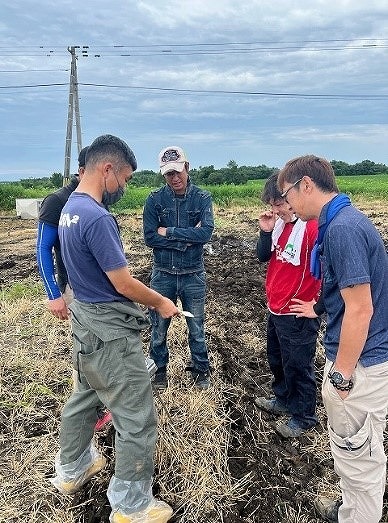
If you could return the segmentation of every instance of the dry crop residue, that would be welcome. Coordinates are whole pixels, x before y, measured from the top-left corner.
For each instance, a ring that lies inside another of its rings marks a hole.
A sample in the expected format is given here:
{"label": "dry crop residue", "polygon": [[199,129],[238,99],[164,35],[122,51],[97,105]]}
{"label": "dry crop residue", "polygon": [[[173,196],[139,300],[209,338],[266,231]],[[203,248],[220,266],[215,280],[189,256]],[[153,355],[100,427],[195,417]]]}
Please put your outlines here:
{"label": "dry crop residue", "polygon": [[[265,331],[266,309],[264,287],[266,265],[258,262],[255,253],[257,226],[257,211],[241,211],[232,215],[228,210],[218,209],[217,216],[229,225],[218,228],[205,258],[208,281],[206,316],[206,331],[209,350],[217,377],[216,383],[222,384],[222,402],[228,421],[227,465],[233,482],[244,480],[243,495],[230,504],[220,500],[220,508],[205,503],[194,512],[187,512],[188,500],[178,503],[179,495],[167,500],[175,506],[174,522],[231,523],[318,522],[314,513],[313,502],[319,490],[335,496],[338,491],[327,439],[326,420],[320,394],[318,398],[318,413],[320,425],[294,441],[286,441],[274,432],[275,417],[259,410],[253,404],[254,395],[269,395],[271,378],[266,359],[265,346]],[[38,281],[34,251],[36,222],[0,218],[0,279],[3,286],[28,280]],[[55,496],[47,483],[40,493],[39,510],[47,511],[49,506],[69,510],[66,522],[108,522],[109,508],[106,497],[107,482],[114,469],[114,460],[109,458],[109,467],[105,474],[90,483],[71,500]],[[39,404],[40,412],[28,415],[4,410],[4,417],[0,419],[4,436],[2,448],[7,455],[14,454],[13,463],[23,460],[24,444],[9,432],[9,440],[13,444],[7,446],[7,431],[11,431],[8,419],[12,416],[14,434],[23,431],[36,439],[36,446],[43,444],[41,438],[52,432],[56,442],[60,404],[54,399]],[[144,246],[141,235],[141,219],[134,217],[119,216],[130,268],[142,282],[148,283],[151,266],[151,253]],[[155,492],[168,496],[168,491],[176,493],[179,488],[174,482],[174,472],[157,470],[155,476]],[[170,418],[164,417],[163,406],[156,400],[164,430],[168,430],[168,424],[177,419],[179,407],[166,394],[164,402],[167,406]],[[97,437],[108,458],[113,457],[113,428],[109,427]],[[387,244],[388,235],[385,226],[388,216],[388,211],[375,214],[372,206],[366,210],[377,224]],[[317,348],[316,367],[318,384],[321,380],[324,360],[322,346]],[[17,503],[23,504],[23,499],[35,499],[27,482]],[[51,385],[59,390],[64,387],[64,378],[53,376]],[[37,337],[29,341],[32,350],[38,350],[43,338]],[[179,390],[182,379],[179,368],[172,377]],[[44,473],[46,479],[54,472],[50,466]],[[16,514],[12,522],[28,521]],[[388,521],[386,497],[383,521]],[[66,336],[66,325],[60,324],[63,331]],[[31,521],[40,521],[38,513]],[[16,503],[14,498],[7,503]]]}

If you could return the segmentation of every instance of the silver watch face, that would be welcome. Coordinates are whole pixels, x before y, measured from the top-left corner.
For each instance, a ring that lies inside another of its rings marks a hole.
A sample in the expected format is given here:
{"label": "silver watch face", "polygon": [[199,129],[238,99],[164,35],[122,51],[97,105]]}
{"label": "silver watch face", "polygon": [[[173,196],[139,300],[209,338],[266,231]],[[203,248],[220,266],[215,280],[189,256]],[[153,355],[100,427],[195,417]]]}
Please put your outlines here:
{"label": "silver watch face", "polygon": [[337,371],[334,371],[330,373],[331,378],[335,384],[340,385],[344,382],[346,381],[341,373]]}

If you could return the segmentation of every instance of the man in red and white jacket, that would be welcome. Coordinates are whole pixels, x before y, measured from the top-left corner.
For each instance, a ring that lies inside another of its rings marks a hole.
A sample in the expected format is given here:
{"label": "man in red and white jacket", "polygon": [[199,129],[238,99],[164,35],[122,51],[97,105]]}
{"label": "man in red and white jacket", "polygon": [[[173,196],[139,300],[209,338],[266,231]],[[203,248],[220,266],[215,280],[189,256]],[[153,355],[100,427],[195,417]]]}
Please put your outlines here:
{"label": "man in red and white jacket", "polygon": [[255,398],[255,405],[276,415],[290,415],[288,421],[277,425],[276,431],[286,438],[297,437],[317,424],[316,409],[316,395],[317,391],[314,366],[317,336],[320,325],[319,318],[301,317],[293,311],[294,299],[313,304],[318,300],[321,283],[310,274],[310,255],[317,236],[317,221],[304,222],[297,218],[277,188],[277,173],[267,180],[262,196],[263,201],[272,207],[259,216],[260,231],[257,246],[257,256],[261,262],[269,262],[266,279],[266,293],[269,311],[267,325],[267,354],[269,366],[273,375],[272,388],[274,396],[270,398],[260,397]]}

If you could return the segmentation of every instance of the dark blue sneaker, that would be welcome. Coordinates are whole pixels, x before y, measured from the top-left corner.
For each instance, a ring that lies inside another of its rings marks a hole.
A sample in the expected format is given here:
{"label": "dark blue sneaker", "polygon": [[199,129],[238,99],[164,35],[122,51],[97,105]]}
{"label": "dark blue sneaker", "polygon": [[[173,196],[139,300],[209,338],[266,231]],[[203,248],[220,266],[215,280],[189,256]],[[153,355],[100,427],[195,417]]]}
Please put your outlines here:
{"label": "dark blue sneaker", "polygon": [[257,397],[254,400],[255,405],[264,410],[275,415],[283,415],[288,413],[287,407],[276,398]]}
{"label": "dark blue sneaker", "polygon": [[276,426],[275,429],[279,434],[285,438],[295,438],[300,436],[312,427],[302,428],[294,418],[290,418],[287,423],[281,423]]}

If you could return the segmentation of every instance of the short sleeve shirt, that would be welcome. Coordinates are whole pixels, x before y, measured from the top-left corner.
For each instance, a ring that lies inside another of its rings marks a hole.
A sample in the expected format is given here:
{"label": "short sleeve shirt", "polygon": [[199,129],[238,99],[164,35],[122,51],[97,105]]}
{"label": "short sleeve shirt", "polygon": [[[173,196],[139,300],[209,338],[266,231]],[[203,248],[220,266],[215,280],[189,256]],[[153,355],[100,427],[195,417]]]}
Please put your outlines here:
{"label": "short sleeve shirt", "polygon": [[62,211],[58,228],[63,260],[69,277],[69,281],[75,296],[79,301],[91,303],[118,301],[127,301],[128,299],[117,292],[107,276],[106,272],[128,266],[123,249],[116,220],[105,208],[90,196],[84,193],[73,192]]}
{"label": "short sleeve shirt", "polygon": [[[360,357],[361,365],[368,366],[388,361],[388,257],[381,236],[370,220],[361,212],[352,206],[342,208],[329,225],[325,234],[321,259],[323,270],[323,296],[327,317],[327,326],[325,338],[325,348],[328,359],[334,361],[337,353],[344,310],[344,302],[340,293],[342,289],[355,285],[369,283],[371,288],[373,312],[366,343]],[[325,216],[327,205],[322,210],[321,216]]]}

